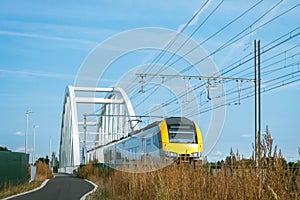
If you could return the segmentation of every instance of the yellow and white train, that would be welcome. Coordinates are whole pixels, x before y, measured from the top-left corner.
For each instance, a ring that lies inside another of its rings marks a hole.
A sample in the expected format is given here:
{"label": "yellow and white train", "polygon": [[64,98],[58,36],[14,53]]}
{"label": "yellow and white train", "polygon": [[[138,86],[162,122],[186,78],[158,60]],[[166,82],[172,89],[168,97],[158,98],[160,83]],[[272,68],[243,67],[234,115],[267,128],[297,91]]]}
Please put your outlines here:
{"label": "yellow and white train", "polygon": [[172,161],[176,161],[193,162],[202,160],[203,144],[201,131],[197,125],[192,121],[184,117],[169,117],[161,121],[153,123],[137,131],[129,133],[127,137],[110,143],[106,145],[97,147],[87,152],[87,160],[98,160],[99,163],[104,163],[108,165],[114,165],[133,164],[141,161],[150,160],[155,163],[157,163],[165,160]]}

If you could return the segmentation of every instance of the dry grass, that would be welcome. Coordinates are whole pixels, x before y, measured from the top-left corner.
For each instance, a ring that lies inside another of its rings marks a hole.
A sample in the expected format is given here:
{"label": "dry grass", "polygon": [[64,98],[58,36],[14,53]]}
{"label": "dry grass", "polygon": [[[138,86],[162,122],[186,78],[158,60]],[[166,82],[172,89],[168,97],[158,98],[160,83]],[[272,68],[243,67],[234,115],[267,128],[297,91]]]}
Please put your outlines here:
{"label": "dry grass", "polygon": [[98,178],[98,184],[102,185],[98,193],[109,199],[299,199],[300,177],[295,173],[281,167],[268,168],[261,170],[253,168],[245,168],[242,164],[233,168],[229,166],[222,166],[222,168],[217,170],[209,170],[209,166],[198,167],[194,170],[193,166],[176,165],[172,165],[158,171],[140,174],[134,173],[126,173],[117,171],[110,177],[104,177]]}
{"label": "dry grass", "polygon": [[36,172],[35,181],[44,181],[44,180],[53,178],[53,174],[51,170],[47,164],[43,162],[39,161],[36,165]]}
{"label": "dry grass", "polygon": [[257,168],[252,160],[239,159],[240,155],[231,155],[230,162],[226,162],[218,169],[212,169],[212,165],[197,166],[195,169],[192,165],[171,165],[157,171],[145,173],[127,173],[119,171],[115,171],[109,175],[99,172],[99,168],[94,168],[91,163],[79,170],[79,175],[95,182],[99,185],[98,189],[93,195],[88,198],[93,199],[193,199],[264,199],[300,199],[300,173],[299,169],[292,170],[284,167],[285,163],[281,153],[277,153],[277,148],[272,146],[272,139],[267,131],[261,144],[262,154],[260,165]]}
{"label": "dry grass", "polygon": [[11,196],[17,194],[32,190],[33,189],[39,187],[41,184],[41,182],[30,182],[32,183],[27,183],[15,186],[7,185],[6,184],[2,190],[0,190],[0,199]]}

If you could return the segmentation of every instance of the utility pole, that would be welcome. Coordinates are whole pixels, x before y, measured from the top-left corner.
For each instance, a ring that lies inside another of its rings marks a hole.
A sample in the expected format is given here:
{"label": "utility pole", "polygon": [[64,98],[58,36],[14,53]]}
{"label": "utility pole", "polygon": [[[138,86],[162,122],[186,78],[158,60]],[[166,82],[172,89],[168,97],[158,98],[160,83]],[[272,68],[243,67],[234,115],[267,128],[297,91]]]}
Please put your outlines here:
{"label": "utility pole", "polygon": [[[51,159],[51,154],[52,156],[51,150],[52,152],[52,138],[50,135],[49,148],[49,159]],[[49,164],[51,169],[52,166],[51,163],[51,160],[50,160]]]}
{"label": "utility pole", "polygon": [[35,129],[39,127],[40,126],[34,125],[33,128],[33,148],[32,161],[32,165],[34,165],[35,157],[35,132],[36,134]]}
{"label": "utility pole", "polygon": [[31,115],[32,111],[28,110],[26,112],[26,126],[25,141],[25,154],[29,153],[28,152],[28,118],[30,113]]}
{"label": "utility pole", "polygon": [[259,166],[260,162],[260,152],[261,124],[261,106],[260,91],[261,87],[260,70],[260,40],[255,40],[254,43],[254,53],[255,75],[255,158],[256,166]]}
{"label": "utility pole", "polygon": [[84,164],[88,164],[86,162],[86,139],[87,127],[86,122],[87,118],[87,114],[85,112],[84,117],[84,140],[83,155],[83,160]]}

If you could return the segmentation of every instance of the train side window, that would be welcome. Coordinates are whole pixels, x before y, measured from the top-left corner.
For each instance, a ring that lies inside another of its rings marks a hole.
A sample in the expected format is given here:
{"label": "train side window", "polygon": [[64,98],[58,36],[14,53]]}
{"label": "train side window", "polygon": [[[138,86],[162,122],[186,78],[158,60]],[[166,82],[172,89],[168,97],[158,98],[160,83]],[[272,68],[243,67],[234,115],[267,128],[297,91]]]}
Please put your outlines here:
{"label": "train side window", "polygon": [[161,148],[161,139],[160,132],[156,133],[154,136],[153,134],[152,141],[153,145],[158,148]]}
{"label": "train side window", "polygon": [[158,147],[158,138],[156,133],[154,136],[153,134],[152,141],[153,145],[154,143],[154,146]]}
{"label": "train side window", "polygon": [[151,139],[152,138],[146,140],[146,146],[152,145],[151,144]]}
{"label": "train side window", "polygon": [[146,140],[146,152],[150,152],[151,150],[151,138],[150,138]]}

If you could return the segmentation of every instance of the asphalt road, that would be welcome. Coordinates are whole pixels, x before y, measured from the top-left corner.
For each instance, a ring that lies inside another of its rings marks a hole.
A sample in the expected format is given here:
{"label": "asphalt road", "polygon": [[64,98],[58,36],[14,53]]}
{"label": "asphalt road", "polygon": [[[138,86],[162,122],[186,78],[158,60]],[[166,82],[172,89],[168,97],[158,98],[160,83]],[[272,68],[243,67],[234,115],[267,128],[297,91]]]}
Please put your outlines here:
{"label": "asphalt road", "polygon": [[84,180],[70,175],[56,174],[55,178],[52,179],[48,181],[48,182],[44,187],[39,190],[13,198],[11,199],[16,200],[74,200],[79,199],[85,194],[94,189],[94,186],[90,183]]}

